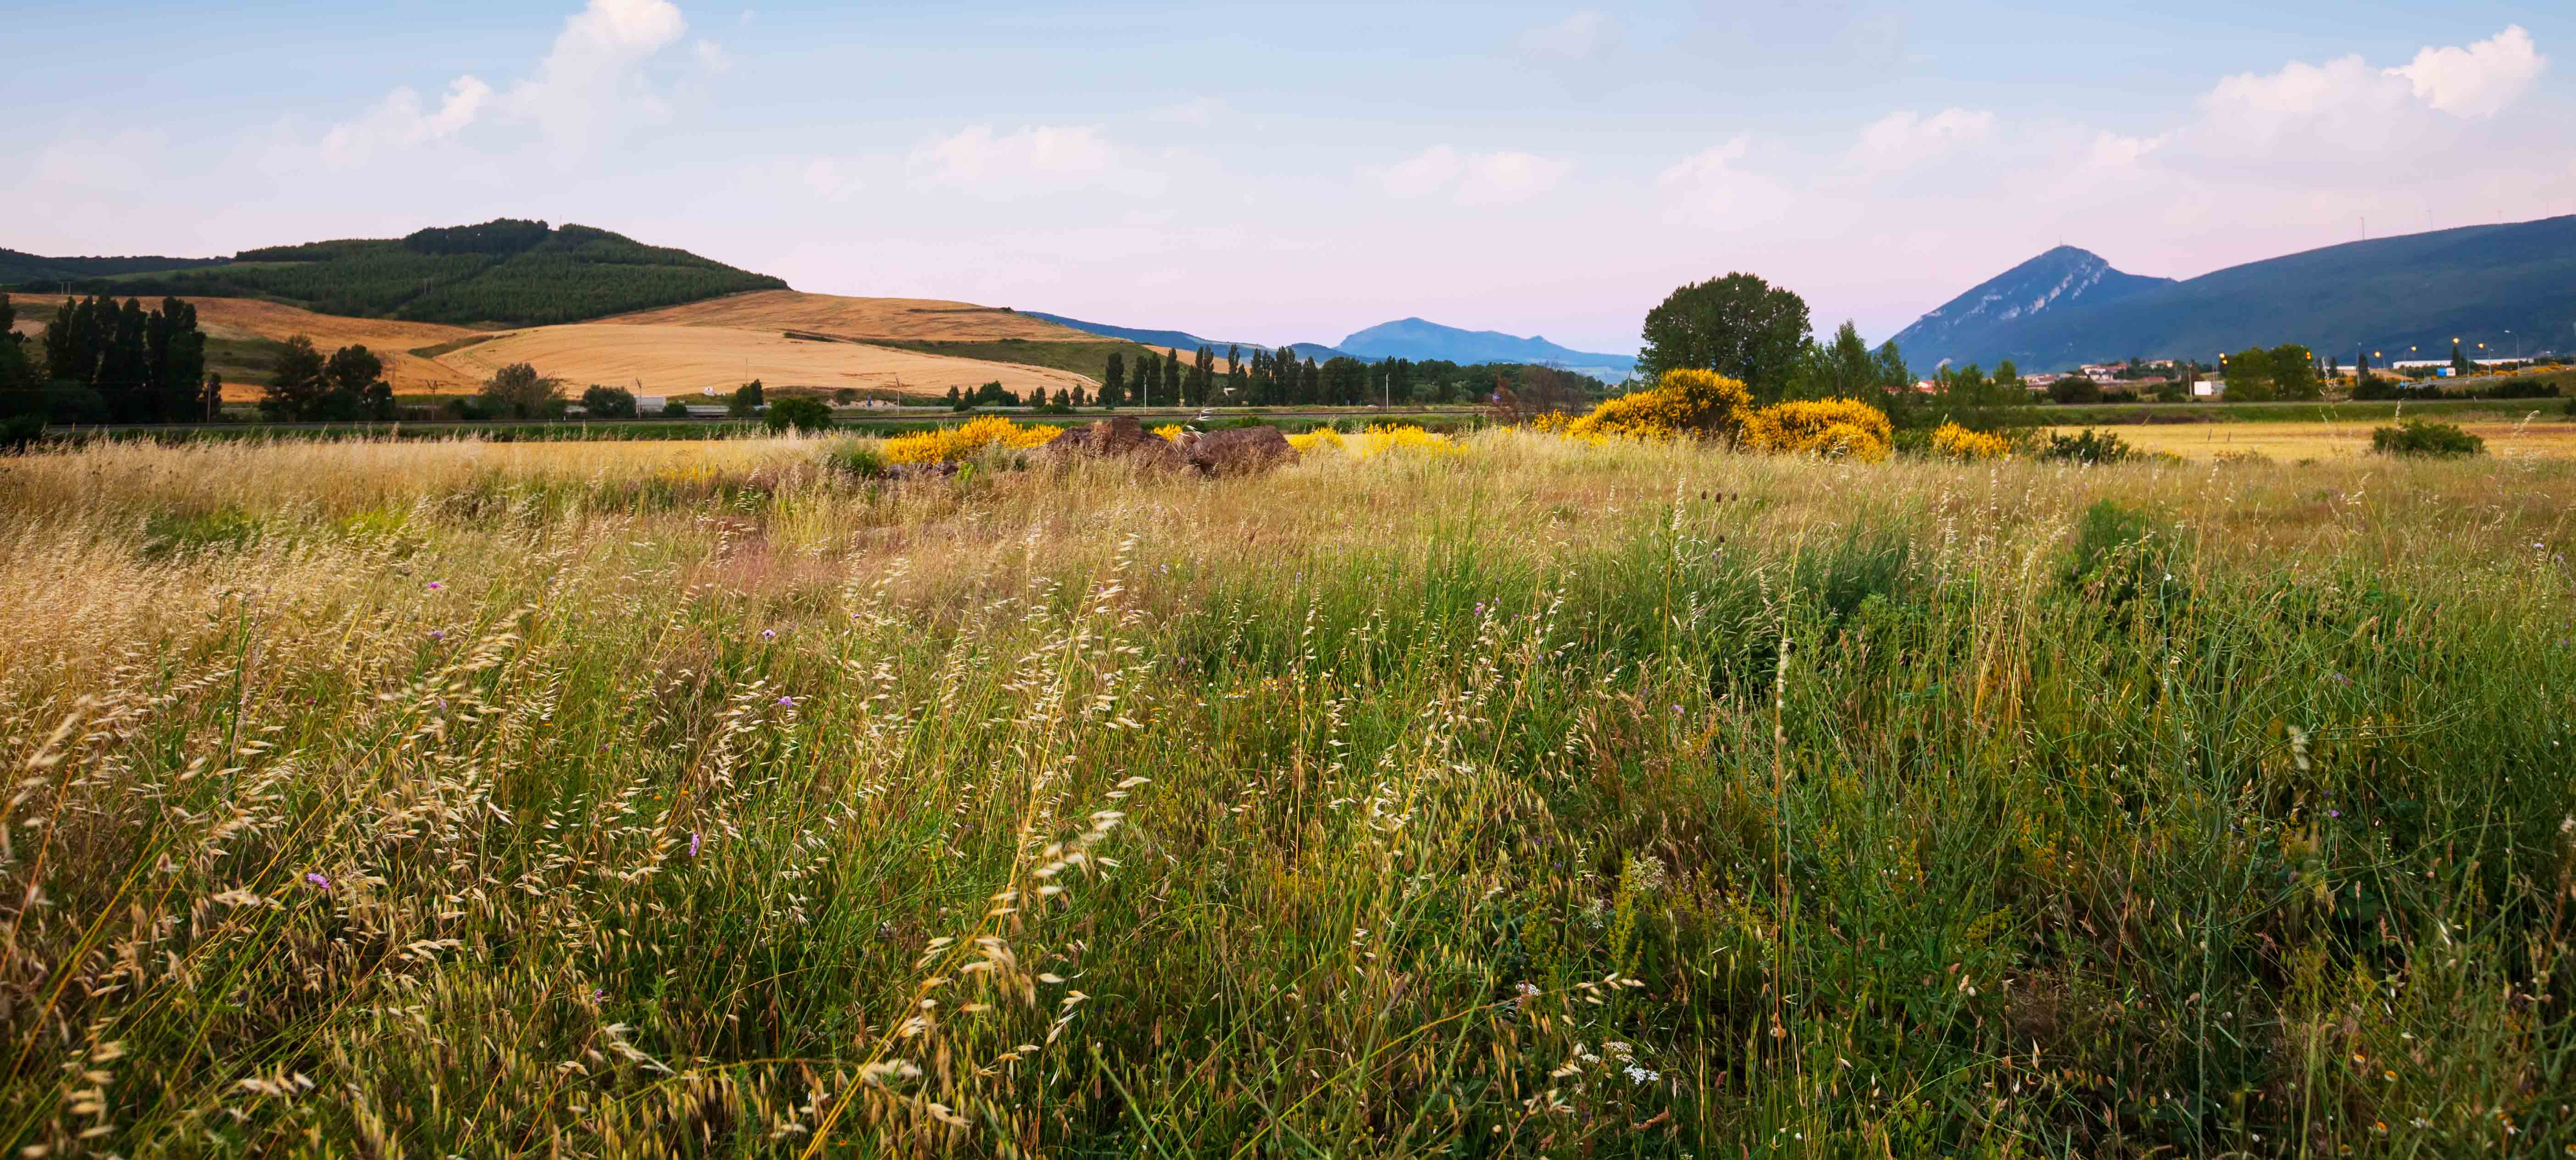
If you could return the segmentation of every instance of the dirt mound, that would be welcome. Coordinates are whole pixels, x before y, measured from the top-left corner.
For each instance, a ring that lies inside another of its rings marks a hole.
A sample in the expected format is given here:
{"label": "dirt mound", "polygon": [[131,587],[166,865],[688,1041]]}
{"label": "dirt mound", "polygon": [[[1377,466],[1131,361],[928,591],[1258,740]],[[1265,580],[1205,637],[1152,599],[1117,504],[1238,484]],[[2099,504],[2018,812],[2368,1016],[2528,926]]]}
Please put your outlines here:
{"label": "dirt mound", "polygon": [[1147,468],[1179,469],[1186,461],[1181,449],[1172,443],[1146,431],[1138,419],[1122,416],[1092,423],[1066,432],[1044,446],[1043,451],[1058,460],[1089,459],[1127,459]]}
{"label": "dirt mound", "polygon": [[1208,432],[1184,437],[1181,450],[1189,463],[1202,472],[1211,475],[1253,474],[1267,471],[1297,459],[1298,454],[1279,429],[1265,425]]}

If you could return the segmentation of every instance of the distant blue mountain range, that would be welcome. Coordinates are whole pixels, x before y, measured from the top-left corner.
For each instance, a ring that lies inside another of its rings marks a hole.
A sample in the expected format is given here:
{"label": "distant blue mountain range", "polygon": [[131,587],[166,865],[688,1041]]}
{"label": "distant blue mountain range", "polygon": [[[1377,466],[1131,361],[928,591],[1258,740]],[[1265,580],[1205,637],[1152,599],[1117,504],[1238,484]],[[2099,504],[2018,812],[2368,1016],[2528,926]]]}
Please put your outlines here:
{"label": "distant blue mountain range", "polygon": [[[1184,331],[1125,327],[1091,322],[1043,312],[1022,310],[1018,313],[1090,333],[1156,346],[1169,347],[1187,351],[1205,345],[1221,357],[1229,347],[1239,347],[1245,351],[1273,349],[1267,344],[1224,340],[1212,340]],[[1322,344],[1299,343],[1288,345],[1300,358],[1311,357],[1319,362],[1347,353]]]}
{"label": "distant blue mountain range", "polygon": [[[1295,343],[1287,345],[1297,356],[1321,361],[1342,355],[1373,362],[1391,357],[1417,361],[1444,360],[1463,364],[1500,363],[1554,366],[1616,381],[1634,372],[1634,357],[1575,351],[1536,337],[1522,338],[1491,331],[1469,331],[1409,317],[1358,331],[1337,344]],[[1024,315],[1050,321],[1082,331],[1146,344],[1187,350],[1206,345],[1221,354],[1230,346],[1270,350],[1265,344],[1211,340],[1188,332],[1112,326],[1035,311],[1020,311]]]}

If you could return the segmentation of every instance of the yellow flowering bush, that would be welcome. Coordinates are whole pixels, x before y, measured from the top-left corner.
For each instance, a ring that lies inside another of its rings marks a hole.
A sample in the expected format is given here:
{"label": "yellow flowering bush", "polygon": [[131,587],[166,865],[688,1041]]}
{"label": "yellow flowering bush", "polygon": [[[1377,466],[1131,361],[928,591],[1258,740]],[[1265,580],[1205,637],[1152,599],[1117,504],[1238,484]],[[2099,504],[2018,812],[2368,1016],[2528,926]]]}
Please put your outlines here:
{"label": "yellow flowering bush", "polygon": [[949,428],[886,439],[882,453],[888,464],[949,462],[969,458],[991,447],[1026,449],[1042,446],[1063,433],[1063,427],[1040,424],[1022,426],[1002,417],[989,415]]}
{"label": "yellow flowering bush", "polygon": [[1458,455],[1463,450],[1449,437],[1412,425],[1380,424],[1369,426],[1349,448],[1353,454],[1364,459],[1396,451],[1417,452],[1434,455]]}
{"label": "yellow flowering bush", "polygon": [[1345,450],[1349,443],[1338,431],[1330,427],[1318,427],[1304,433],[1286,437],[1291,446],[1301,454],[1309,454],[1322,450]]}
{"label": "yellow flowering bush", "polygon": [[1750,406],[1750,395],[1742,382],[1697,368],[1664,371],[1654,387],[1608,400],[1583,417],[1562,424],[1563,435],[1595,442],[1613,438],[1672,439],[1687,435],[1734,436],[1738,431]]}
{"label": "yellow flowering bush", "polygon": [[1174,444],[1179,443],[1186,430],[1181,424],[1167,424],[1151,429],[1154,435]]}
{"label": "yellow flowering bush", "polygon": [[1974,461],[2004,457],[2011,453],[2011,442],[2002,436],[1972,431],[1953,422],[1946,422],[1930,436],[1930,447],[1936,454],[1951,458]]}
{"label": "yellow flowering bush", "polygon": [[1883,411],[1859,400],[1845,399],[1784,402],[1754,411],[1743,421],[1742,440],[1747,447],[1764,452],[1809,454],[1874,462],[1887,458],[1891,451],[1893,429]]}

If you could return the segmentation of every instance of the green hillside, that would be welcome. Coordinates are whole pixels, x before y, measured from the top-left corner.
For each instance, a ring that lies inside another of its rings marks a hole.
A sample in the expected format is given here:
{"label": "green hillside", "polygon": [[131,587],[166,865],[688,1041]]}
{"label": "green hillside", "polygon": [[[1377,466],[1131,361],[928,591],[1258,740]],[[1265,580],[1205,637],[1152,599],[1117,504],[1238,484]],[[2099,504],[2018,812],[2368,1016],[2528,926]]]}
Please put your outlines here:
{"label": "green hillside", "polygon": [[[267,298],[331,314],[469,325],[540,325],[577,321],[755,290],[787,288],[782,280],[729,267],[678,249],[648,246],[618,234],[578,225],[504,219],[473,226],[425,229],[395,240],[349,239],[249,250],[222,264],[164,270],[96,269],[74,287],[124,295],[173,294]],[[36,259],[29,267],[61,259]]]}
{"label": "green hillside", "polygon": [[0,247],[0,286],[33,285],[51,282],[79,282],[146,272],[163,272],[224,264],[227,259],[193,259],[153,256],[115,257],[46,257]]}

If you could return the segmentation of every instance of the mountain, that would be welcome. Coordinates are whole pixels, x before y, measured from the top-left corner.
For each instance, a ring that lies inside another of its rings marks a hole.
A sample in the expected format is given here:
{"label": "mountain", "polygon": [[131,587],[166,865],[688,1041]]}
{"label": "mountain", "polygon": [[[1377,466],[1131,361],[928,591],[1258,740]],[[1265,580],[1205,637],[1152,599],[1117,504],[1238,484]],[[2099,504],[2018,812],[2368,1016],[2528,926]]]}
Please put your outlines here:
{"label": "mountain", "polygon": [[[1090,333],[1151,345],[1190,351],[1205,345],[1221,357],[1229,347],[1238,347],[1247,352],[1273,349],[1265,344],[1207,339],[1188,332],[1124,327],[1083,321],[1064,316],[1035,311],[1018,311],[1024,316],[1036,318]],[[1332,347],[1310,343],[1291,343],[1285,347],[1301,357],[1311,357],[1318,363],[1347,353]]]}
{"label": "mountain", "polygon": [[152,269],[94,268],[69,278],[25,278],[0,270],[0,282],[29,282],[28,289],[53,289],[46,281],[71,281],[74,291],[146,296],[163,294],[270,299],[327,314],[468,325],[525,326],[581,321],[755,290],[787,288],[780,279],[743,271],[677,249],[649,246],[612,232],[571,224],[556,228],[542,221],[501,219],[479,225],[421,230],[400,239],[349,239],[244,251],[228,261],[137,259],[79,259],[91,263],[179,263]]}
{"label": "mountain", "polygon": [[1386,323],[1354,333],[1337,344],[1342,351],[1370,362],[1394,356],[1417,361],[1444,360],[1462,364],[1499,363],[1551,366],[1592,373],[1599,377],[1616,381],[1634,373],[1634,357],[1582,352],[1559,346],[1540,337],[1523,338],[1492,331],[1470,331],[1433,323],[1417,317]]}
{"label": "mountain", "polygon": [[[2108,277],[2073,301],[2043,301],[2043,308],[1966,325],[1952,324],[1963,304],[1973,305],[1989,287],[2013,288],[2011,273],[1935,311],[1896,336],[1909,363],[1923,371],[1945,359],[1988,366],[2009,357],[2025,370],[2053,370],[2129,357],[2193,357],[2208,362],[2223,352],[2295,342],[2348,362],[2365,350],[2384,363],[2412,345],[2422,358],[2447,355],[2451,338],[2488,343],[2491,352],[2566,350],[2576,343],[2576,215],[2527,222],[2460,228],[2347,243],[2236,266],[2177,283],[2140,278],[2105,298],[2099,285],[2121,285]],[[2002,302],[2037,300],[2026,284]]]}
{"label": "mountain", "polygon": [[2106,303],[2172,283],[2171,279],[2144,277],[2120,272],[2089,250],[2060,245],[1981,284],[1927,314],[1894,337],[1901,351],[1917,366],[1934,366],[1944,361],[1990,365],[1997,358],[1983,353],[2011,345],[2010,337],[2040,317]]}
{"label": "mountain", "polygon": [[79,281],[142,272],[165,271],[222,264],[229,259],[191,259],[167,257],[47,257],[0,248],[0,285]]}

